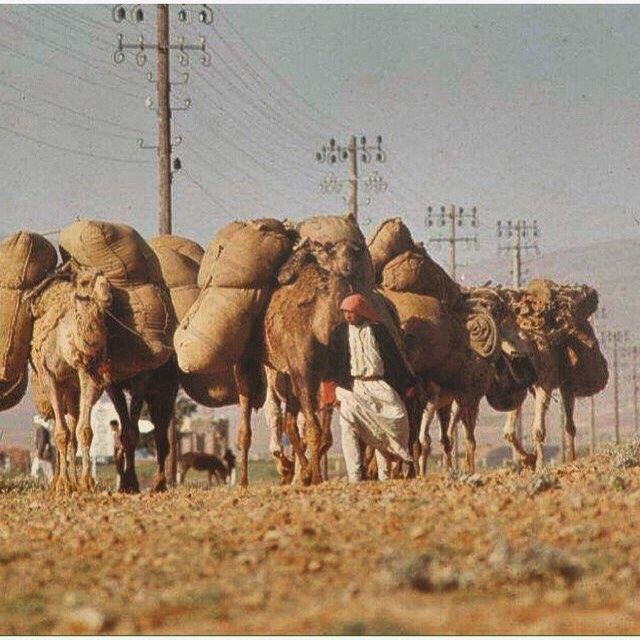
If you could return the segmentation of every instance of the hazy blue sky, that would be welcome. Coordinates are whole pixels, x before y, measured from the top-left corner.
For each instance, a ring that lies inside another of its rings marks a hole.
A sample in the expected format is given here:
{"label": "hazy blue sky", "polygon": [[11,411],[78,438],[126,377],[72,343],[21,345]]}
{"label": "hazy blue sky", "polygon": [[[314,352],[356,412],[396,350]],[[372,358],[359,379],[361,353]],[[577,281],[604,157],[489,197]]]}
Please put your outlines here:
{"label": "hazy blue sky", "polygon": [[[362,216],[375,222],[390,214],[405,215],[417,237],[425,237],[424,213],[427,203],[452,202],[479,207],[482,219],[480,252],[462,251],[462,261],[495,254],[495,220],[511,217],[537,217],[542,231],[541,246],[547,249],[637,235],[639,174],[640,8],[625,6],[242,6],[215,8],[214,27],[178,27],[172,7],[173,35],[206,35],[214,63],[207,69],[194,64],[188,87],[174,87],[174,103],[191,96],[192,110],[175,113],[175,132],[185,139],[176,150],[186,170],[175,176],[175,232],[207,242],[216,226],[234,217],[277,215],[296,216],[342,210],[340,198],[317,191],[327,166],[316,163],[313,153],[332,135],[342,141],[349,133],[383,136],[388,162],[375,168],[388,180],[390,190],[362,209]],[[119,30],[130,40],[140,33],[152,39],[155,8],[149,6],[143,28],[112,23],[110,5],[42,6],[0,6],[0,138],[3,149],[0,164],[3,180],[1,234],[23,227],[44,231],[69,223],[75,216],[104,217],[136,225],[146,236],[155,233],[155,152],[136,149],[137,136],[154,143],[154,115],[143,103],[154,90],[130,56],[121,66],[112,64],[112,47]],[[72,154],[19,137],[12,132],[76,151],[115,158],[110,160]],[[279,81],[263,60],[293,87],[295,94]],[[234,29],[257,51],[259,58],[238,37]],[[176,80],[182,70],[174,63]]]}

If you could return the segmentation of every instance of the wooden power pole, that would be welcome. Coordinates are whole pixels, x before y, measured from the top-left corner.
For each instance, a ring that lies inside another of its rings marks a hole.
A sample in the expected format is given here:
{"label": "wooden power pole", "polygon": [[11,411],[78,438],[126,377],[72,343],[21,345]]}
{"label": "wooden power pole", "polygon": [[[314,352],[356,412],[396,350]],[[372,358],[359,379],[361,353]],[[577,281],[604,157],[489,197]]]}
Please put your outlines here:
{"label": "wooden power pole", "polygon": [[[355,135],[350,135],[345,146],[337,145],[336,140],[333,138],[316,153],[317,162],[325,162],[332,165],[339,161],[348,161],[348,175],[347,179],[348,191],[346,198],[347,212],[357,220],[359,212],[358,190],[359,184],[358,160],[365,164],[375,161],[381,163],[386,161],[386,155],[382,148],[382,136],[377,136],[375,144],[369,144],[365,136],[361,137],[359,142]],[[322,181],[320,188],[323,193],[342,191],[342,186],[345,181],[336,177],[334,173],[329,173]],[[386,190],[387,186],[381,176],[375,172],[365,180],[365,186],[379,192]]]}
{"label": "wooden power pole", "polygon": [[171,144],[170,74],[169,37],[169,19],[168,6],[160,3],[157,7],[157,79],[156,83],[158,144],[158,195],[159,213],[158,228],[160,234],[172,234]]}

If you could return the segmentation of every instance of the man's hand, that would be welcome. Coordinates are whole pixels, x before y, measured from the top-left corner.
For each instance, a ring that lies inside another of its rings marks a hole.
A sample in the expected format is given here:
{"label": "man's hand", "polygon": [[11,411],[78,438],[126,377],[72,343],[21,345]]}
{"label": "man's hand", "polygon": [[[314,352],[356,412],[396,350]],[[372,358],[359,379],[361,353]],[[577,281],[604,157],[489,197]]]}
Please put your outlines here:
{"label": "man's hand", "polygon": [[336,403],[336,390],[337,384],[332,381],[322,381],[320,384],[320,407],[330,406],[334,406]]}

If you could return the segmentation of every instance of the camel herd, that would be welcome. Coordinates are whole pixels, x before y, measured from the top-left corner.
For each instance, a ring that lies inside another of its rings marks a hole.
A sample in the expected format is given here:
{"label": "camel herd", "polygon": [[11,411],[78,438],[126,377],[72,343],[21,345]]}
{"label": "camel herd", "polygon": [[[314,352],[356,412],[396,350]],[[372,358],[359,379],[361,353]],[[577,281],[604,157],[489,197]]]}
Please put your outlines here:
{"label": "camel herd", "polygon": [[[524,465],[542,467],[546,414],[553,389],[559,389],[563,401],[569,460],[575,458],[574,398],[597,394],[608,382],[607,364],[589,321],[598,304],[597,291],[586,285],[567,285],[539,279],[518,290],[491,286],[464,288],[455,283],[412,236],[400,217],[383,221],[367,241],[354,219],[348,216],[320,216],[294,223],[269,219],[232,223],[220,229],[205,250],[194,242],[173,236],[158,236],[147,243],[129,226],[81,220],[60,233],[58,249],[63,261],[57,266],[44,237],[22,231],[0,242],[0,261],[40,269],[36,277],[4,282],[0,273],[0,322],[13,327],[0,350],[14,364],[0,369],[0,411],[16,405],[26,392],[28,368],[37,412],[56,421],[54,435],[58,457],[55,490],[93,489],[90,471],[91,409],[103,392],[108,393],[121,420],[124,457],[119,486],[122,492],[138,492],[134,453],[139,438],[138,421],[146,403],[154,428],[158,464],[152,490],[166,489],[167,434],[179,392],[210,408],[236,404],[240,407],[237,447],[239,484],[247,486],[252,411],[263,406],[271,434],[270,447],[282,483],[290,482],[295,474],[305,484],[324,481],[322,460],[332,445],[331,409],[320,405],[318,392],[326,367],[329,335],[341,318],[339,304],[350,292],[362,293],[389,329],[403,357],[419,381],[417,393],[408,401],[414,468],[395,468],[407,477],[426,473],[431,448],[430,425],[437,414],[445,466],[452,466],[452,438],[460,422],[464,431],[466,467],[474,470],[478,408],[484,397],[494,409],[507,413],[504,436]],[[532,432],[533,452],[527,452],[516,434],[516,417],[528,393],[536,398]],[[290,459],[282,446],[284,432],[291,443],[295,460]],[[78,479],[75,452],[80,444],[83,468]]]}

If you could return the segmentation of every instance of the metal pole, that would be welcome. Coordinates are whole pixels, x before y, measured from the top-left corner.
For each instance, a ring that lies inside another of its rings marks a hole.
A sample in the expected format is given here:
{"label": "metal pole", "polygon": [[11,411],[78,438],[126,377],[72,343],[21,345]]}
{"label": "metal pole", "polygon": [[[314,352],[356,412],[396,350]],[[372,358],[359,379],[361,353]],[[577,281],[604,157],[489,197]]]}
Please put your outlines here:
{"label": "metal pole", "polygon": [[634,423],[634,435],[637,435],[639,427],[638,402],[637,368],[637,346],[632,347],[633,373],[632,375],[633,379],[633,401]]}
{"label": "metal pole", "polygon": [[[453,281],[456,281],[456,209],[454,203],[448,207],[448,213],[450,226],[449,243],[449,251],[450,275]],[[459,432],[458,425],[457,422],[454,428],[451,432],[453,439],[453,468],[458,470],[459,446]]]}
{"label": "metal pole", "polygon": [[348,178],[349,186],[347,206],[348,207],[348,211],[357,221],[358,215],[358,182],[357,159],[357,151],[356,136],[350,136],[348,142]]}
{"label": "metal pole", "polygon": [[590,433],[591,437],[590,448],[590,452],[592,455],[595,453],[596,443],[596,437],[595,414],[595,396],[591,395],[590,398]]}
{"label": "metal pole", "polygon": [[[515,231],[513,236],[512,253],[512,284],[515,289],[521,288],[521,223],[518,221],[515,226]],[[521,444],[523,435],[522,418],[522,406],[517,409],[516,423],[515,425],[516,437]],[[513,460],[517,461],[517,454],[513,450]]]}
{"label": "metal pole", "polygon": [[456,224],[455,205],[450,205],[449,208],[448,213],[450,225],[449,248],[449,253],[450,275],[452,280],[456,281]]}
{"label": "metal pole", "polygon": [[565,463],[566,461],[566,452],[565,431],[566,419],[564,401],[561,395],[559,404],[561,413],[560,418],[560,435],[561,457],[562,462]]}
{"label": "metal pole", "polygon": [[619,408],[619,391],[618,368],[618,336],[616,332],[613,337],[613,349],[614,387],[614,419],[615,441],[616,444],[620,444],[620,431]]}
{"label": "metal pole", "polygon": [[159,234],[170,234],[172,230],[171,165],[171,125],[170,92],[169,22],[168,4],[158,4],[157,9],[157,81],[156,85],[157,97],[158,158]]}

